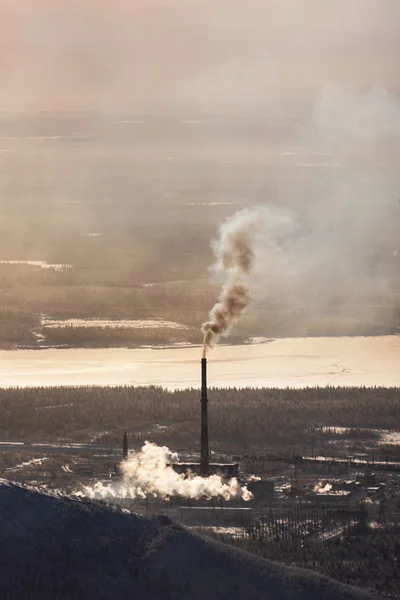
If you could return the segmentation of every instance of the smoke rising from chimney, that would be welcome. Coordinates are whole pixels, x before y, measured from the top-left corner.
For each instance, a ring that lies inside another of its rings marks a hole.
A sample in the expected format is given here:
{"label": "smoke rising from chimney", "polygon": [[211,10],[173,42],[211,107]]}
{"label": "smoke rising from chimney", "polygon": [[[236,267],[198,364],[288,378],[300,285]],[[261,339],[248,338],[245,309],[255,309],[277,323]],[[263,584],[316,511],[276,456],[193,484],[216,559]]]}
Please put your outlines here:
{"label": "smoke rising from chimney", "polygon": [[216,262],[212,270],[217,275],[222,277],[223,285],[218,301],[210,311],[209,320],[202,325],[204,336],[203,357],[219,340],[221,336],[227,336],[235,322],[239,319],[243,311],[249,304],[251,297],[249,287],[249,277],[252,270],[254,259],[253,243],[258,221],[260,216],[260,211],[257,207],[252,209],[246,209],[238,212],[220,225],[218,239],[212,243]]}
{"label": "smoke rising from chimney", "polygon": [[121,465],[122,479],[121,483],[104,484],[100,481],[92,487],[86,486],[76,495],[87,496],[94,498],[133,498],[144,499],[149,494],[157,498],[165,498],[169,496],[179,496],[192,499],[222,497],[226,500],[234,498],[241,498],[247,502],[253,495],[234,478],[225,483],[220,476],[215,475],[205,478],[194,475],[186,477],[182,474],[175,472],[170,463],[178,463],[178,455],[166,447],[161,447],[146,441],[140,451],[130,454],[127,460],[123,461]]}

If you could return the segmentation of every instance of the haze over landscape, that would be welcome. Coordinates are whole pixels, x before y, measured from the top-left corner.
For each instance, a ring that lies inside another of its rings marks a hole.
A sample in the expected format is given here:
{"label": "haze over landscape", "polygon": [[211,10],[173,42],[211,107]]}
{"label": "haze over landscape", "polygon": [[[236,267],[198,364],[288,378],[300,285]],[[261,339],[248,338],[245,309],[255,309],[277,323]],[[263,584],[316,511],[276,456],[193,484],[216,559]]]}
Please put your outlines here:
{"label": "haze over landscape", "polygon": [[[263,215],[263,230],[256,241],[252,303],[237,334],[241,341],[260,336],[385,334],[397,332],[399,316],[398,259],[400,116],[398,71],[396,67],[398,7],[396,2],[300,3],[296,1],[237,3],[162,2],[52,3],[41,1],[35,7],[19,2],[1,4],[0,178],[2,191],[0,209],[0,266],[2,282],[1,345],[5,347],[67,344],[88,346],[200,341],[198,330],[217,294],[207,271],[212,259],[209,245],[220,222],[238,210],[256,205]],[[183,325],[179,333],[167,329],[157,337],[154,330],[119,327],[118,335],[101,327],[69,326],[70,318],[134,319],[163,318]],[[59,267],[43,269],[22,261],[46,261]],[[49,329],[48,318],[66,323]]]}
{"label": "haze over landscape", "polygon": [[353,0],[336,2],[309,0],[254,0],[250,5],[242,0],[201,1],[163,0],[117,0],[111,4],[105,0],[67,1],[38,0],[34,6],[21,0],[11,1],[4,0],[1,5],[1,35],[3,51],[1,109],[13,112],[88,110],[106,113],[184,113],[240,111],[267,117],[270,102],[282,105],[307,99],[312,102],[326,84],[347,84],[358,87],[374,87],[378,85],[396,91],[399,85],[397,59],[399,49],[398,28],[400,10],[396,0],[386,0],[383,4],[373,0]]}
{"label": "haze over landscape", "polygon": [[[0,559],[0,593],[11,599],[119,597],[167,598],[234,598],[234,590],[255,599],[400,597],[399,577],[400,485],[399,407],[400,283],[400,3],[396,0],[113,0],[0,0],[0,479],[0,555],[7,551],[7,578]],[[43,532],[43,552],[36,561],[31,531],[40,531],[46,519],[50,537],[63,540],[52,579],[45,569],[53,545]],[[315,570],[342,583],[267,563],[264,559]],[[82,549],[81,576],[74,576],[73,544]],[[203,423],[209,402],[210,448],[204,446]],[[182,576],[193,569],[198,558],[209,578]],[[214,594],[211,582],[219,568],[222,582]],[[74,528],[77,521],[89,532],[86,542]],[[202,445],[200,441],[199,387],[202,391]],[[97,569],[116,551],[103,574]],[[204,455],[212,462],[202,472]],[[79,494],[79,501],[58,496]]]}

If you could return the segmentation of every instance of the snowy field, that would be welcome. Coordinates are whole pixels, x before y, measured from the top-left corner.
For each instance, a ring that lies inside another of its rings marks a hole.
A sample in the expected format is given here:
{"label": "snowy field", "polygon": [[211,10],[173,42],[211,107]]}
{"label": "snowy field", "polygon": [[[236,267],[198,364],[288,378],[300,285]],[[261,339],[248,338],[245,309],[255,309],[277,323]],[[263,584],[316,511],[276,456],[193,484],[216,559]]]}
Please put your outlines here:
{"label": "snowy field", "polygon": [[60,328],[64,327],[75,328],[103,328],[124,329],[128,328],[137,329],[161,329],[165,328],[170,329],[187,329],[187,327],[174,321],[167,321],[160,318],[136,319],[120,319],[116,320],[91,318],[85,319],[69,319],[57,320],[46,317],[42,317],[42,327],[49,328]]}
{"label": "snowy field", "polygon": [[[400,386],[400,371],[398,367],[400,352],[400,336],[320,338],[289,338],[272,340],[268,342],[236,346],[220,345],[209,353],[208,380],[210,387],[292,387],[297,388],[309,386]],[[95,349],[57,349],[0,351],[0,387],[18,386],[99,385],[156,385],[171,389],[199,387],[201,347],[185,347],[181,348]]]}

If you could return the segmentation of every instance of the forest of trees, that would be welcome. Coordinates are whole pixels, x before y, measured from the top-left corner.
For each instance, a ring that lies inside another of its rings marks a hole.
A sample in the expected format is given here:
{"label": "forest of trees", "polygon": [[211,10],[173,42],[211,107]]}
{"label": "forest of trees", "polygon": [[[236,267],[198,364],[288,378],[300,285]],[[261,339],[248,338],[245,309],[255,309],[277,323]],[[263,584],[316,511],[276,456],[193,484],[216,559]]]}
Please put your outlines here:
{"label": "forest of trees", "polygon": [[376,527],[376,523],[371,526],[358,524],[347,529],[344,535],[325,541],[319,539],[305,540],[298,538],[287,540],[277,538],[273,539],[255,534],[250,536],[236,537],[218,534],[213,534],[217,539],[225,543],[270,560],[282,562],[287,565],[303,567],[322,573],[343,583],[354,585],[378,593],[379,597],[400,598],[400,525]]}
{"label": "forest of trees", "polygon": [[[120,440],[123,430],[128,432],[134,444],[138,445],[145,439],[177,448],[197,447],[199,437],[200,395],[198,390],[167,391],[159,387],[87,387],[20,388],[0,389],[0,438],[17,440],[70,439],[89,441],[95,436],[99,440],[115,442]],[[362,442],[355,431],[359,428],[380,429],[397,429],[400,417],[399,390],[395,388],[338,388],[329,387],[297,389],[209,389],[209,423],[211,447],[217,451],[248,454],[283,449],[287,451],[310,451],[311,443],[318,452],[319,446],[332,440],[332,431],[321,432],[315,425],[349,428],[353,446],[357,448]],[[364,437],[373,442],[376,433],[366,431]],[[389,449],[384,446],[376,446],[376,456]],[[165,428],[157,428],[161,423]]]}
{"label": "forest of trees", "polygon": [[[62,345],[88,347],[107,347],[149,344],[169,345],[171,341],[201,343],[201,326],[219,295],[220,285],[212,282],[207,267],[213,260],[208,252],[209,240],[216,232],[204,230],[193,243],[190,229],[178,244],[170,231],[165,232],[156,228],[163,237],[144,240],[137,237],[114,255],[113,245],[117,240],[106,238],[94,252],[88,250],[81,240],[76,240],[76,248],[81,247],[81,258],[86,261],[61,270],[23,264],[0,264],[0,348],[37,347],[48,345]],[[333,296],[323,282],[316,286],[303,282],[301,289],[286,289],[284,283],[268,292],[268,296],[259,301],[255,297],[248,311],[234,329],[234,337],[230,337],[230,343],[242,343],[252,337],[286,337],[353,335],[383,335],[397,332],[400,323],[399,294],[397,279],[390,282],[390,292],[383,294],[366,278],[360,275],[360,279],[353,282],[350,293],[347,281],[339,282]],[[185,327],[176,333],[163,329],[113,328],[99,327],[98,329],[65,325],[48,327],[42,317],[58,320],[79,319],[104,319],[113,320],[158,318],[176,322]]]}

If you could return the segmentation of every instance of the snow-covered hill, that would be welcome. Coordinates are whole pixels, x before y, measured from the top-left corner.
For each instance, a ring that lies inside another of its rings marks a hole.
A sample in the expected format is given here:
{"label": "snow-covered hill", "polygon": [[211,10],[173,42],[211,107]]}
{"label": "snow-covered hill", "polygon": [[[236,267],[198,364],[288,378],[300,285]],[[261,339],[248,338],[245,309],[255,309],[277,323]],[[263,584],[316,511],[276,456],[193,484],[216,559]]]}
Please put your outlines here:
{"label": "snow-covered hill", "polygon": [[366,600],[372,597],[365,593],[342,585],[316,574],[275,564],[196,536],[165,518],[147,519],[111,508],[94,501],[55,496],[0,480],[0,598],[10,600],[201,600],[233,600],[241,598],[248,600]]}

